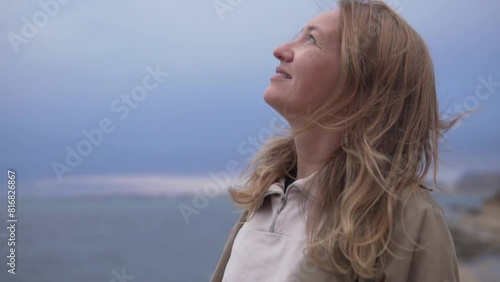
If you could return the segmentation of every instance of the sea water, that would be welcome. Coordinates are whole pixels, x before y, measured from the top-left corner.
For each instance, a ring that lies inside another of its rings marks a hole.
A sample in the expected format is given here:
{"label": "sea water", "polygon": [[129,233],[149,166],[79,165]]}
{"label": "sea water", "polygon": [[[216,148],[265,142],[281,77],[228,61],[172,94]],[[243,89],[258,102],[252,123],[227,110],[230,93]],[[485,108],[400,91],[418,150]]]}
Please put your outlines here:
{"label": "sea water", "polygon": [[[16,250],[16,275],[7,274],[7,234],[5,213],[0,213],[0,263],[0,281],[53,282],[129,282],[191,282],[208,281],[217,263],[231,228],[239,216],[239,212],[232,204],[227,196],[212,198],[205,202],[194,202],[192,197],[161,198],[147,197],[129,197],[118,196],[101,198],[97,197],[47,198],[25,197],[18,199],[17,207]],[[480,200],[473,197],[460,198],[435,197],[445,210],[447,218],[453,217],[453,206],[458,204],[474,208],[480,205]],[[472,267],[480,272],[490,272],[483,281],[492,281],[491,276],[500,277],[499,270],[491,265],[498,265],[498,257],[483,258],[481,263],[471,263]]]}
{"label": "sea water", "polygon": [[[68,198],[50,199],[22,198],[18,200],[17,210],[16,247],[16,275],[8,274],[6,265],[7,247],[4,228],[0,231],[4,238],[0,237],[0,281],[53,282],[113,282],[208,281],[219,258],[231,228],[239,215],[227,197],[211,199],[202,210],[198,205],[197,214],[190,215],[188,222],[178,208],[181,203],[192,206],[192,198],[116,198]],[[6,218],[2,218],[2,225],[6,223]]]}

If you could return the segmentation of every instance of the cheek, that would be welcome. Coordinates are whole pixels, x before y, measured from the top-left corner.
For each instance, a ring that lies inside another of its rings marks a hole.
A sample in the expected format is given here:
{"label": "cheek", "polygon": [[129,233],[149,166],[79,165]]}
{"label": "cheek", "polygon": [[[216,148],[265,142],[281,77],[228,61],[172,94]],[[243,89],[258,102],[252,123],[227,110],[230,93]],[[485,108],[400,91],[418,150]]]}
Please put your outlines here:
{"label": "cheek", "polygon": [[297,82],[297,90],[302,102],[309,104],[316,104],[320,103],[325,99],[326,99],[334,85],[336,76],[336,71],[333,66],[333,62],[327,62],[326,60],[320,61],[321,60],[315,61],[312,60],[304,66],[302,74],[300,78]]}

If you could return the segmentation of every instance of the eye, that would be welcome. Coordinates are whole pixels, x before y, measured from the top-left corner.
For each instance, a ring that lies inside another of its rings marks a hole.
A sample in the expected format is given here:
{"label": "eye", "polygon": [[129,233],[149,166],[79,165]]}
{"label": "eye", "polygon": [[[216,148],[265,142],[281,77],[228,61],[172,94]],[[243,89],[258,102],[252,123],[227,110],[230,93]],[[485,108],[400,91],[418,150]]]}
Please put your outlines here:
{"label": "eye", "polygon": [[308,37],[309,38],[306,40],[311,41],[314,43],[316,43],[316,41],[313,35],[311,34],[309,34]]}

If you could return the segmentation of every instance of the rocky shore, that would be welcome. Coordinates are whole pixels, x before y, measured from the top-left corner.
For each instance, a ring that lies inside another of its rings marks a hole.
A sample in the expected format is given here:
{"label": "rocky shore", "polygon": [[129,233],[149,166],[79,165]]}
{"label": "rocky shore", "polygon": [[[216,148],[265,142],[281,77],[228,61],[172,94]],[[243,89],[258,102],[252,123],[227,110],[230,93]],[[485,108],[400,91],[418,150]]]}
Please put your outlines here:
{"label": "rocky shore", "polygon": [[448,223],[451,233],[453,237],[460,265],[460,271],[461,281],[467,282],[492,281],[500,281],[500,277],[498,273],[498,266],[493,267],[480,265],[474,268],[471,265],[487,256],[500,258],[500,191],[486,200],[478,209],[468,209],[461,213],[456,220]]}
{"label": "rocky shore", "polygon": [[478,256],[487,254],[496,255],[500,255],[500,191],[485,202],[479,209],[472,209],[465,212],[456,221],[448,223],[456,246],[457,254],[462,260],[469,261],[474,259]]}

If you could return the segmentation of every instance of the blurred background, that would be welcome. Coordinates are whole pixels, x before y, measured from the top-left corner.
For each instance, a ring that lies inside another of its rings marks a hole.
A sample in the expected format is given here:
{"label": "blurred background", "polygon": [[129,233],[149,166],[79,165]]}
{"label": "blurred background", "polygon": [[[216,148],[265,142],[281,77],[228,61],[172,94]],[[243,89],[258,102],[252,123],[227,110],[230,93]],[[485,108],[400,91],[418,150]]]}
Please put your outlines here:
{"label": "blurred background", "polygon": [[[26,0],[2,2],[0,12],[0,174],[0,281],[208,281],[221,253],[230,230],[239,214],[225,193],[225,188],[237,178],[252,156],[272,134],[287,125],[261,98],[279,61],[271,55],[275,47],[289,40],[312,18],[321,11],[314,0],[262,0],[126,1]],[[441,111],[444,118],[479,106],[479,111],[469,116],[447,134],[442,147],[438,179],[441,189],[433,194],[443,207],[459,254],[462,281],[500,281],[500,133],[498,124],[500,120],[500,19],[497,15],[500,5],[496,0],[469,1],[387,0],[428,42],[434,60]],[[8,175],[16,182],[16,275],[8,274],[11,236],[7,211]]]}

